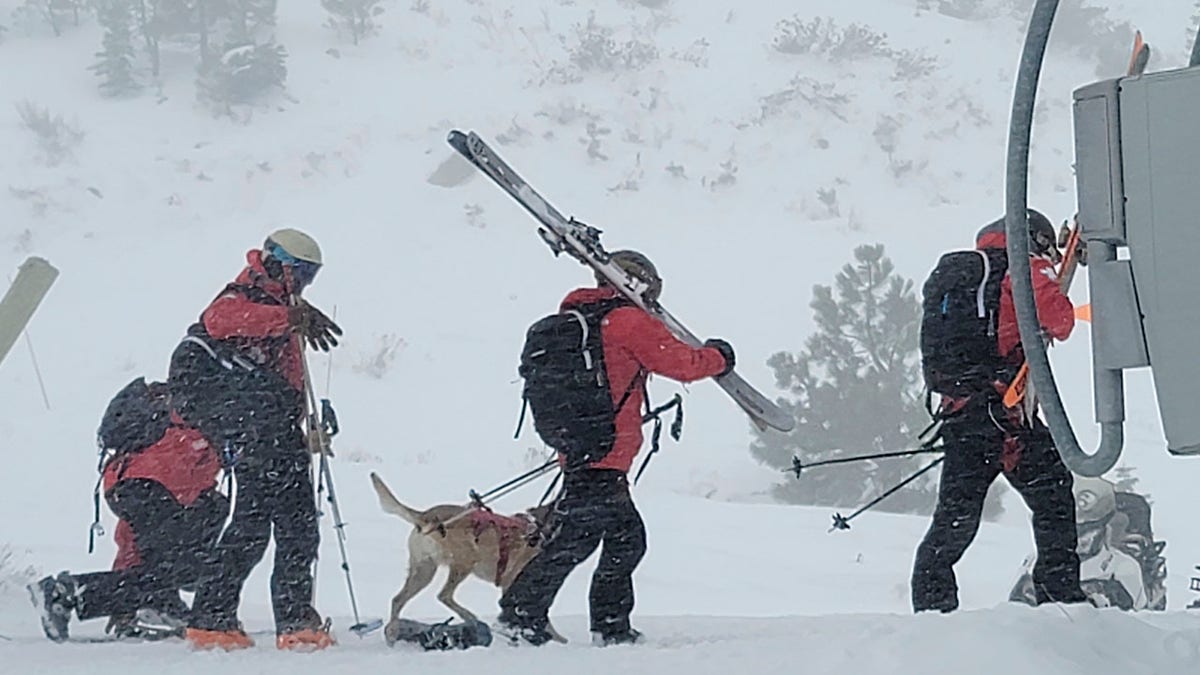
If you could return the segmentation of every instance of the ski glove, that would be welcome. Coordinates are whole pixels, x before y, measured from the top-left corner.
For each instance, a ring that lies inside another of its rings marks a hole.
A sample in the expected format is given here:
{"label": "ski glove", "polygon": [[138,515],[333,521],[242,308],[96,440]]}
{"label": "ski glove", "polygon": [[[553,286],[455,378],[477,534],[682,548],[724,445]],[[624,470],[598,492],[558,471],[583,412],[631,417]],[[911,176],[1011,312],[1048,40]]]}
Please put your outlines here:
{"label": "ski glove", "polygon": [[735,354],[731,345],[725,340],[714,338],[710,338],[704,344],[705,347],[716,349],[723,357],[726,365],[724,370],[716,376],[719,377],[726,375],[734,370],[736,362]]}
{"label": "ski glove", "polygon": [[288,311],[288,320],[293,330],[306,339],[311,347],[326,352],[330,351],[331,347],[339,345],[336,337],[343,334],[342,329],[328,317],[320,311],[303,300],[299,300],[296,304],[290,307]]}

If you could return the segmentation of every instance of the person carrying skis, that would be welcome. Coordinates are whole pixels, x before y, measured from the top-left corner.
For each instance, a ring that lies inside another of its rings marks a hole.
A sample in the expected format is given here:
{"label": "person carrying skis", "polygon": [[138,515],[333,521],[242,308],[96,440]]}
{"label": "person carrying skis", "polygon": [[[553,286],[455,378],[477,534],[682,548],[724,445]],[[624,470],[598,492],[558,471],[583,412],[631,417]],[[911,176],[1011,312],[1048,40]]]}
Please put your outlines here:
{"label": "person carrying skis", "polygon": [[[977,235],[976,252],[945,254],[924,288],[925,312],[922,324],[922,357],[928,389],[941,395],[940,417],[944,452],[937,505],[931,526],[917,550],[911,583],[913,610],[951,612],[958,607],[957,584],[953,569],[975,537],[990,483],[1002,472],[1030,508],[1038,558],[1033,573],[1038,602],[1079,603],[1087,600],[1080,587],[1080,561],[1076,551],[1075,510],[1071,474],[1060,459],[1050,433],[1035,414],[1027,418],[1020,406],[1006,410],[1001,397],[1024,360],[1007,266],[1005,226],[1003,218],[984,227]],[[1042,331],[1051,339],[1066,340],[1074,326],[1074,306],[1060,288],[1054,264],[1059,258],[1054,228],[1045,216],[1031,208],[1028,213],[1033,287]],[[983,276],[965,273],[956,260],[982,260]],[[967,328],[977,315],[987,325]],[[955,307],[965,306],[967,313],[955,315]]]}
{"label": "person carrying skis", "polygon": [[229,511],[229,499],[216,488],[221,465],[215,450],[197,430],[182,425],[180,418],[170,412],[166,383],[147,383],[139,377],[120,391],[107,408],[98,434],[103,451],[101,484],[106,501],[119,519],[113,536],[118,548],[112,571],[46,577],[29,588],[47,637],[56,642],[67,640],[72,610],[80,620],[111,617],[107,630],[119,638],[156,637],[179,630],[186,624],[189,609],[179,596],[180,589],[193,584],[202,574]]}
{"label": "person carrying skis", "polygon": [[[629,625],[634,602],[632,575],[646,551],[646,532],[640,515],[630,496],[627,474],[643,443],[641,408],[644,403],[644,385],[650,374],[659,374],[683,383],[722,375],[733,370],[735,360],[732,346],[721,340],[709,340],[704,347],[694,348],[674,337],[661,321],[627,300],[597,273],[598,287],[577,289],[564,298],[559,311],[589,318],[588,326],[598,326],[612,425],[607,439],[584,439],[584,443],[610,447],[601,459],[578,466],[569,464],[563,447],[553,446],[564,465],[563,485],[545,529],[549,533],[540,553],[525,567],[500,599],[499,630],[513,640],[539,646],[554,638],[548,627],[548,610],[569,573],[603,544],[600,561],[594,574],[589,594],[592,638],[599,645],[634,643],[641,634]],[[632,250],[611,253],[612,262],[650,286],[644,298],[653,304],[661,292],[662,282],[653,264],[643,255]],[[552,399],[574,395],[565,381],[557,391],[542,392]],[[574,437],[561,445],[581,440]],[[534,406],[535,424],[539,410]]]}
{"label": "person carrying skis", "polygon": [[336,642],[314,607],[312,565],[318,551],[319,531],[310,466],[311,460],[303,426],[305,415],[302,339],[317,349],[329,351],[342,331],[331,319],[299,297],[321,268],[323,258],[315,240],[294,228],[272,232],[261,249],[248,252],[246,269],[211,302],[172,355],[169,381],[173,403],[181,416],[226,452],[236,481],[236,500],[230,522],[217,544],[215,569],[199,584],[186,637],[196,647],[244,648],[254,645],[236,617],[242,587],[253,568],[262,559],[273,531],[276,546],[271,591],[279,649],[324,648]]}

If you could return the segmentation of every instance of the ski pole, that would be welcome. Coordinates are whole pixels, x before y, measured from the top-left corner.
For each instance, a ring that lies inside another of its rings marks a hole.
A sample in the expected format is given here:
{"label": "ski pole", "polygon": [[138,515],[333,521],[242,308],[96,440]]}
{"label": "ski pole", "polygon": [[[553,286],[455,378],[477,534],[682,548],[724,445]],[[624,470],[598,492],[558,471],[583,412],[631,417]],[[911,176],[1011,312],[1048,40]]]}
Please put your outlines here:
{"label": "ski pole", "polygon": [[558,464],[557,459],[551,459],[543,464],[481,494],[476,493],[473,489],[470,493],[472,501],[482,504],[504,494],[509,494],[510,488],[522,486],[531,480],[539,477]]}
{"label": "ski pole", "polygon": [[[549,460],[544,464],[521,475],[481,495],[474,490],[469,490],[470,505],[463,507],[459,513],[441,522],[440,526],[444,527],[456,522],[470,514],[474,508],[486,508],[487,503],[494,501],[510,494],[531,483],[557,466],[557,460]],[[547,495],[558,480],[557,476],[547,491]]]}
{"label": "ski pole", "polygon": [[[305,344],[302,336],[297,335],[296,339],[299,350],[305,389],[310,450],[315,441],[320,458],[320,481],[328,490],[327,500],[331,506],[337,540],[350,601],[355,622],[349,630],[362,637],[382,627],[382,620],[376,620],[363,624],[359,614],[345,543],[345,524],[341,517],[340,510],[336,497],[331,468],[328,459],[330,452],[330,442],[325,427],[318,418],[317,406],[305,349]],[[298,298],[292,296],[293,303],[298,302]]]}
{"label": "ski pole", "polygon": [[805,464],[799,456],[794,456],[791,467],[782,471],[793,474],[799,479],[803,470],[807,468],[857,462],[878,459],[913,456],[923,454],[935,454],[943,452],[942,447],[929,445],[914,449],[901,451],[822,460]]}
{"label": "ski pole", "polygon": [[887,498],[921,476],[939,465],[945,460],[941,457],[926,466],[892,488],[888,490],[867,504],[861,507],[849,516],[843,516],[837,512],[833,517],[833,525],[828,532],[836,530],[850,530],[849,522]]}

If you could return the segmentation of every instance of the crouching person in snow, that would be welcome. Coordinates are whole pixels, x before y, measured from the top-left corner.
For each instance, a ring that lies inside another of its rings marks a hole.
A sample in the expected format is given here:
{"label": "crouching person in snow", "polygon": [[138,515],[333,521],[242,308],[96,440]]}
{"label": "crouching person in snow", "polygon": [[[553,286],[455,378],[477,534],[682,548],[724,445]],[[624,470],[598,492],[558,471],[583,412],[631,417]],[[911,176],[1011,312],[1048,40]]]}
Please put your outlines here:
{"label": "crouching person in snow", "polygon": [[269,235],[261,250],[250,250],[243,272],[217,296],[173,353],[170,371],[171,395],[180,416],[229,453],[237,490],[233,515],[217,546],[215,568],[199,584],[186,637],[195,647],[232,649],[253,646],[237,617],[243,583],[263,556],[273,532],[276,543],[271,593],[279,649],[325,648],[335,643],[326,623],[314,608],[312,566],[318,552],[319,531],[308,446],[302,425],[305,415],[302,339],[327,352],[342,332],[330,319],[299,297],[321,267],[321,253],[315,241],[301,232],[286,228]]}
{"label": "crouching person in snow", "polygon": [[[545,318],[530,330],[522,360],[526,399],[532,408],[536,428],[548,445],[558,451],[564,472],[562,488],[544,530],[548,533],[541,552],[525,567],[500,599],[499,631],[513,640],[540,646],[553,638],[547,627],[549,608],[569,573],[603,544],[600,561],[593,577],[589,596],[592,639],[602,645],[636,642],[641,634],[629,625],[634,602],[632,575],[647,549],[644,524],[630,496],[627,474],[642,444],[641,417],[646,380],[652,373],[687,382],[728,373],[734,366],[734,350],[725,342],[711,339],[704,348],[694,348],[676,339],[660,321],[630,302],[598,276],[599,287],[575,290],[562,302],[559,315]],[[655,302],[661,290],[661,280],[653,265],[641,254],[630,251],[613,252],[612,261],[649,286],[645,299]],[[536,348],[540,325],[548,325],[547,333],[559,334],[573,322],[581,323],[587,358],[580,354],[579,337],[570,337],[556,356],[554,347]],[[569,362],[596,364],[602,371],[579,378],[555,368],[569,350]],[[531,358],[545,354],[544,366]],[[587,414],[589,402],[599,407]]]}
{"label": "crouching person in snow", "polygon": [[[1024,360],[1017,325],[1007,261],[1003,219],[984,227],[977,236],[977,251],[945,254],[925,285],[921,343],[924,373],[930,391],[940,394],[944,456],[937,505],[930,528],[917,551],[911,584],[913,610],[951,612],[959,606],[954,569],[977,533],[988,488],[1002,472],[1030,508],[1038,559],[1033,574],[1037,602],[1079,603],[1087,600],[1080,586],[1080,561],[1076,551],[1075,510],[1071,475],[1061,460],[1049,432],[1036,414],[1027,416],[1020,405],[1008,410],[1002,397]],[[1045,216],[1031,209],[1028,218],[1032,247],[1032,280],[1043,333],[1059,341],[1068,338],[1074,326],[1074,307],[1061,289],[1053,266],[1059,257],[1054,229]]]}
{"label": "crouching person in snow", "polygon": [[201,575],[229,511],[229,500],[217,490],[217,478],[221,468],[216,452],[197,430],[185,427],[170,410],[166,383],[147,383],[140,377],[121,390],[107,408],[98,435],[102,450],[101,483],[106,501],[119,519],[114,536],[118,549],[112,571],[81,574],[62,573],[57,577],[46,577],[31,588],[47,636],[54,641],[66,640],[72,610],[80,620],[111,617],[107,630],[119,638],[152,638],[181,633],[190,611],[180,598],[179,589],[194,584]]}

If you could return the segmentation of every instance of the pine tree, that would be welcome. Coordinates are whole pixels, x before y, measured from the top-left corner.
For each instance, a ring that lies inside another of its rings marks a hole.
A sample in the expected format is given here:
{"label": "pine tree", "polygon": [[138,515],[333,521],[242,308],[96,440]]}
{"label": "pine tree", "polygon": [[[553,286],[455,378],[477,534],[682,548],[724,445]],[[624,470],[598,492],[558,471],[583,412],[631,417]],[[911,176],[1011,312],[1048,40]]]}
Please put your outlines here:
{"label": "pine tree", "polygon": [[287,76],[286,49],[274,41],[277,0],[223,0],[221,17],[213,23],[213,33],[222,49],[219,58],[202,64],[197,84],[199,95],[210,103],[219,114],[230,114],[232,105],[253,103],[270,90],[283,87]]}
{"label": "pine tree", "polygon": [[101,91],[107,96],[122,96],[132,94],[141,88],[133,73],[134,50],[132,42],[133,9],[130,0],[98,0],[97,7],[99,21],[105,30],[102,45],[104,49],[96,54],[98,61],[90,69],[103,79],[100,85]]}
{"label": "pine tree", "polygon": [[[793,455],[807,462],[873,453],[912,449],[917,443],[916,436],[930,421],[923,405],[918,336],[921,311],[911,281],[897,275],[881,244],[856,247],[853,261],[838,272],[834,286],[816,286],[811,304],[818,329],[799,354],[783,352],[773,355],[768,363],[774,369],[778,385],[794,394],[786,403],[797,419],[797,428],[787,434],[772,431],[760,432],[750,451],[760,462],[783,471],[791,466]],[[776,487],[776,495],[788,502],[844,508],[856,507],[894,486],[935,458],[928,455],[911,458],[887,459],[810,469],[798,479],[790,475]],[[912,513],[929,513],[936,502],[937,477],[933,471],[879,504],[879,510]],[[999,503],[993,499],[986,512],[990,518],[1000,511]]]}
{"label": "pine tree", "polygon": [[384,9],[380,6],[381,0],[321,0],[321,4],[331,14],[326,24],[339,32],[346,32],[350,35],[355,46],[363,39],[377,32],[374,18],[383,13]]}

